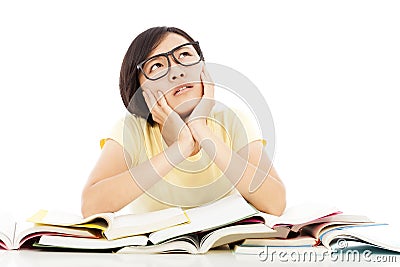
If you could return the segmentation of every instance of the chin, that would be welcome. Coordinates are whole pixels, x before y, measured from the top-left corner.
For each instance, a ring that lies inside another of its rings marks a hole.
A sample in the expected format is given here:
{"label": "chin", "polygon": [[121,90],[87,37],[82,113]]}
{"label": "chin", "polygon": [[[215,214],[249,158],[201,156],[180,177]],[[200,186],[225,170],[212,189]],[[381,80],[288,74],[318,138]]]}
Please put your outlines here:
{"label": "chin", "polygon": [[185,102],[181,103],[174,108],[174,111],[180,115],[181,117],[185,117],[189,116],[200,101],[201,99],[198,97],[183,101]]}
{"label": "chin", "polygon": [[203,92],[202,88],[201,88],[196,89],[190,92],[185,93],[185,94],[178,97],[172,95],[169,100],[167,99],[168,104],[172,107],[174,111],[180,115],[181,117],[185,117],[190,115],[190,114],[200,101],[202,96]]}

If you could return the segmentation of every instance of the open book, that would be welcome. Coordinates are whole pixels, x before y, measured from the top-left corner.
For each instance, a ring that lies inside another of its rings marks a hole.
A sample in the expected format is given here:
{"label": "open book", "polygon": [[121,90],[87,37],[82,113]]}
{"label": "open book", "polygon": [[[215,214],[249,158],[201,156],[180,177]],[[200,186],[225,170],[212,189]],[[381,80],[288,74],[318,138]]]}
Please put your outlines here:
{"label": "open book", "polygon": [[173,238],[154,245],[140,246],[130,246],[124,247],[116,253],[156,253],[179,252],[185,252],[193,254],[204,254],[212,248],[242,240],[246,238],[274,236],[276,232],[262,223],[254,224],[239,224],[227,226],[222,228],[207,232],[203,232],[185,235]]}
{"label": "open book", "polygon": [[[396,252],[400,252],[400,227],[398,227],[384,223],[369,223],[371,224],[348,225],[340,225],[336,226],[332,225],[321,225],[313,229],[310,227],[306,229],[310,235],[319,240],[323,246],[329,249],[342,249],[347,247],[347,245],[354,241],[359,244],[368,245]],[[336,243],[340,240],[341,244]]]}
{"label": "open book", "polygon": [[12,219],[8,220],[9,217],[5,216],[0,219],[0,248],[8,250],[18,249],[26,243],[31,240],[39,236],[46,235],[55,235],[72,236],[86,238],[97,238],[100,236],[95,231],[91,231],[86,229],[71,227],[67,228],[47,225],[35,225],[31,223],[23,222],[17,222]]}
{"label": "open book", "polygon": [[[93,242],[104,237],[111,240],[119,238],[132,236],[152,232],[189,221],[184,211],[180,208],[171,208],[142,214],[134,214],[115,216],[115,213],[103,213],[90,216],[86,218],[72,214],[61,212],[52,212],[44,210],[39,211],[25,222],[16,222],[12,220],[4,220],[7,216],[0,220],[0,248],[7,249],[18,249],[27,241],[40,236],[62,236],[66,238],[85,238]],[[131,238],[130,241],[135,240],[134,244],[143,244],[143,240],[139,238]]]}
{"label": "open book", "polygon": [[141,214],[131,214],[115,216],[115,213],[103,213],[97,214],[84,218],[71,214],[60,212],[50,212],[43,210],[41,210],[27,220],[31,222],[42,225],[46,225],[70,227],[77,227],[89,229],[99,229],[105,237],[110,240],[153,232],[162,229],[172,226],[184,223],[189,222],[189,219],[185,212],[179,207],[165,209]]}
{"label": "open book", "polygon": [[83,249],[116,248],[121,248],[118,253],[158,253],[178,251],[196,254],[207,252],[210,248],[226,244],[247,238],[276,236],[280,234],[278,231],[272,229],[264,224],[264,219],[258,215],[258,211],[252,206],[239,194],[233,194],[209,204],[185,210],[185,212],[190,221],[186,223],[173,226],[153,232],[147,235],[136,236],[136,239],[120,238],[122,239],[114,240],[119,242],[109,242],[103,239],[76,238],[59,236],[44,236],[34,245],[37,247],[50,247]]}
{"label": "open book", "polygon": [[333,215],[341,214],[342,212],[337,208],[333,206],[327,206],[323,204],[315,203],[306,203],[302,204],[296,205],[287,208],[284,213],[280,216],[275,216],[270,214],[259,212],[264,218],[267,225],[274,229],[281,227],[291,228],[291,231],[297,232],[302,226],[323,220],[325,220]]}
{"label": "open book", "polygon": [[275,230],[285,229],[289,232],[286,236],[282,236],[269,238],[249,238],[243,241],[240,245],[236,245],[234,249],[235,253],[242,254],[259,254],[265,247],[286,248],[314,247],[318,246],[321,242],[320,236],[327,231],[334,228],[340,228],[344,226],[363,225],[370,225],[374,223],[368,217],[360,215],[353,215],[345,214],[333,207],[318,207],[318,204],[307,204],[303,205],[294,206],[286,210],[282,216],[278,217],[267,214],[262,214],[266,220],[266,224]]}
{"label": "open book", "polygon": [[325,223],[308,225],[303,228],[300,235],[290,240],[288,239],[247,239],[240,245],[235,246],[235,253],[242,254],[258,254],[262,251],[265,251],[268,246],[270,254],[273,251],[296,251],[300,252],[308,247],[308,251],[312,251],[315,247],[315,251],[324,250],[330,253],[337,252],[343,249],[357,249],[361,246],[364,250],[369,247],[374,248],[379,248],[387,251],[400,252],[400,227],[398,227],[384,223],[349,223],[347,224],[329,222]]}
{"label": "open book", "polygon": [[[325,233],[335,229],[342,229],[343,227],[362,226],[381,225],[379,224],[372,223],[367,219],[363,220],[364,216],[347,215],[347,217],[351,217],[354,219],[347,221],[335,221],[309,224],[304,226],[304,228],[300,228],[300,231],[296,233],[292,231],[290,233],[290,237],[284,238],[279,237],[265,238],[250,238],[246,239],[239,245],[235,245],[234,252],[240,254],[258,254],[262,251],[265,251],[265,247],[271,247],[270,251],[283,251],[294,250],[299,252],[307,247],[309,248],[314,247],[321,247],[323,244],[325,252],[331,250],[330,244],[332,240],[339,239],[340,231],[332,231],[329,235],[325,235]],[[298,228],[298,225],[293,225],[294,229]],[[312,249],[308,249],[307,251],[312,251]],[[325,221],[325,219],[321,219],[321,221]]]}

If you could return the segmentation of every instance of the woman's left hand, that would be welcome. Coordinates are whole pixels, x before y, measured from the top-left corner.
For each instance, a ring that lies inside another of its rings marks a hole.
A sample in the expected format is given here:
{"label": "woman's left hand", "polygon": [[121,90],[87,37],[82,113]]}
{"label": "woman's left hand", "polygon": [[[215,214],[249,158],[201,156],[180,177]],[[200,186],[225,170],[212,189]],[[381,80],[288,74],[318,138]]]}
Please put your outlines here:
{"label": "woman's left hand", "polygon": [[204,64],[200,77],[201,81],[203,85],[203,95],[201,99],[194,109],[189,117],[185,121],[190,128],[198,126],[206,126],[206,120],[215,104],[214,95],[214,84],[212,79],[210,75],[206,69]]}

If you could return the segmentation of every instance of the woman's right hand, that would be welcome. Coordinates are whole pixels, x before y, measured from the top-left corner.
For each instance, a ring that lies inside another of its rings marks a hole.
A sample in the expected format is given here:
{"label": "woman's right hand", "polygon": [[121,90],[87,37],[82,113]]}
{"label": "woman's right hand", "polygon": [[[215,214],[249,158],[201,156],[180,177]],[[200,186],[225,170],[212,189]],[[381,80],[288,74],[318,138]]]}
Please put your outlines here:
{"label": "woman's right hand", "polygon": [[149,89],[143,89],[143,95],[147,105],[152,115],[154,121],[158,123],[161,127],[161,133],[167,145],[169,146],[176,142],[177,142],[181,151],[182,155],[186,158],[191,155],[195,148],[195,141],[192,135],[190,130],[186,124],[181,118],[168,104],[165,98],[163,93],[161,91],[157,91],[157,96]]}

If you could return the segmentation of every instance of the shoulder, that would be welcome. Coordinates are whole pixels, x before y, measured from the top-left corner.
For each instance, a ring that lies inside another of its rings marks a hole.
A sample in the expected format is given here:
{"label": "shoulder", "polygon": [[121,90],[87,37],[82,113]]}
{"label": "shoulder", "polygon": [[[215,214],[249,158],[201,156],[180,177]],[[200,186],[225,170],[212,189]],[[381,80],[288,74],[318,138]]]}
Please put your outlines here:
{"label": "shoulder", "polygon": [[211,110],[210,117],[213,119],[225,125],[228,124],[247,124],[245,125],[252,124],[254,127],[257,123],[256,117],[253,114],[249,109],[245,110],[240,108],[234,107],[230,107],[223,105],[216,105],[212,111]]}
{"label": "shoulder", "polygon": [[144,138],[144,132],[146,127],[150,127],[145,119],[133,114],[127,113],[126,115],[119,117],[111,128],[109,132],[103,136],[100,140],[100,147],[102,148],[109,139],[113,140],[117,142],[129,155],[132,160],[132,164],[136,164],[139,158],[139,154],[142,149],[143,142]]}
{"label": "shoulder", "polygon": [[117,119],[112,128],[117,130],[132,131],[141,131],[146,128],[151,127],[144,118],[141,117],[134,114],[127,113]]}
{"label": "shoulder", "polygon": [[266,146],[266,140],[262,137],[262,133],[259,122],[257,118],[253,113],[250,108],[245,109],[245,108],[222,106],[224,107],[218,107],[210,113],[211,119],[215,121],[211,125],[219,124],[229,136],[232,141],[232,148],[237,151],[244,146],[251,142],[258,140],[262,141],[263,145]]}
{"label": "shoulder", "polygon": [[126,127],[134,127],[138,129],[141,129],[146,128],[151,126],[147,123],[147,120],[137,115],[129,113],[127,113],[121,120],[123,121],[123,125]]}
{"label": "shoulder", "polygon": [[104,143],[109,139],[113,139],[122,145],[126,142],[123,141],[131,138],[135,139],[140,136],[143,131],[143,127],[147,127],[146,125],[147,123],[145,119],[133,114],[128,113],[120,116],[109,129],[108,133],[104,134],[103,138],[100,141],[100,146],[103,147]]}

